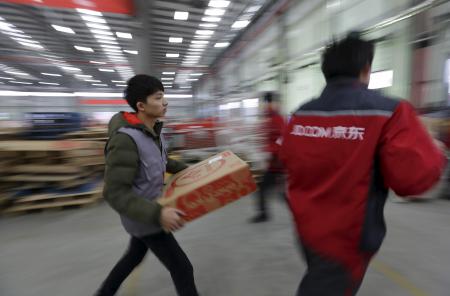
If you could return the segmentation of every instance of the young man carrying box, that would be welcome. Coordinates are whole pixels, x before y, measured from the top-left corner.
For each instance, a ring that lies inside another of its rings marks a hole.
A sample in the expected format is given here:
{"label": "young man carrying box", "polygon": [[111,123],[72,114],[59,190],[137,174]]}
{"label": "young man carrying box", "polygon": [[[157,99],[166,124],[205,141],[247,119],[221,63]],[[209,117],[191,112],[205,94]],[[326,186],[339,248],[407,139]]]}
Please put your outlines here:
{"label": "young man carrying box", "polygon": [[129,80],[125,93],[125,97],[130,107],[134,109],[137,113],[120,112],[113,117],[109,124],[109,141],[105,150],[106,162],[104,196],[107,202],[120,214],[123,226],[131,236],[129,246],[126,252],[115,266],[97,292],[98,296],[114,295],[127,277],[143,259],[149,249],[153,252],[169,271],[173,280],[178,296],[198,296],[194,280],[193,268],[189,260],[171,233],[165,231],[176,231],[184,225],[183,212],[171,207],[163,207],[155,200],[162,195],[165,172],[176,173],[186,168],[184,164],[168,158],[164,140],[161,135],[162,123],[156,120],[165,116],[168,104],[164,96],[164,87],[158,79],[147,75],[137,75]]}

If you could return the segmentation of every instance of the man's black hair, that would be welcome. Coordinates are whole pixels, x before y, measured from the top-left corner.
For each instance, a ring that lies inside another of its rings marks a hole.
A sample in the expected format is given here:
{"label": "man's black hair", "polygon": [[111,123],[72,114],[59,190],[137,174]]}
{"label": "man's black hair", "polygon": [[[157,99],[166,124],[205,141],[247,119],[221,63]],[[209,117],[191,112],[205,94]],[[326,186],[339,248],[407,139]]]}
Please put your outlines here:
{"label": "man's black hair", "polygon": [[373,42],[364,40],[360,38],[360,34],[357,32],[351,32],[345,39],[338,41],[334,41],[328,45],[322,55],[322,63],[321,68],[327,82],[336,77],[345,77],[358,78],[365,67],[372,64],[374,53],[374,46]]}
{"label": "man's black hair", "polygon": [[164,87],[160,80],[152,76],[144,74],[138,74],[128,80],[126,88],[124,92],[124,96],[130,107],[137,111],[137,102],[146,102],[146,98],[151,95],[159,91],[164,91]]}

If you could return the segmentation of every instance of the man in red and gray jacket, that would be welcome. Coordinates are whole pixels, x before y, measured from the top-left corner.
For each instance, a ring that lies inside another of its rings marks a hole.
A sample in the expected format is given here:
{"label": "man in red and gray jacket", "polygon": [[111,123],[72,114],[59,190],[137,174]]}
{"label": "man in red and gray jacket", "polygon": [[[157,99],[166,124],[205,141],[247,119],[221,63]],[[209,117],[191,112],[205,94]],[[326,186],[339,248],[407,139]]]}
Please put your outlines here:
{"label": "man in red and gray jacket", "polygon": [[362,40],[354,34],[327,47],[322,58],[322,68],[327,84],[320,97],[300,107],[293,115],[283,135],[280,154],[288,174],[288,199],[302,245],[308,269],[298,289],[297,296],[341,296],[356,295],[370,260],[380,247],[386,232],[383,210],[389,188],[401,196],[418,195],[430,188],[438,181],[446,163],[446,159],[419,121],[411,105],[405,101],[394,100],[368,88],[374,49],[373,43]]}

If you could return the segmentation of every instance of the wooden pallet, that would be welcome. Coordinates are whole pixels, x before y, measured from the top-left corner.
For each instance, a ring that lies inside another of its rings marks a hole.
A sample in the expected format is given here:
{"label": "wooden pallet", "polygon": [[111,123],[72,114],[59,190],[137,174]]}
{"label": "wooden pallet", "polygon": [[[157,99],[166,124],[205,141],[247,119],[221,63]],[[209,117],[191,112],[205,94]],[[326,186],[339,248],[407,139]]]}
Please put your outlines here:
{"label": "wooden pallet", "polygon": [[14,205],[8,208],[1,213],[5,214],[18,213],[23,213],[40,210],[53,209],[62,209],[72,207],[89,205],[93,204],[97,202],[101,199],[101,188],[97,188],[94,190],[80,193],[64,194],[57,195],[45,194],[38,194],[25,197],[19,199],[15,201]]}

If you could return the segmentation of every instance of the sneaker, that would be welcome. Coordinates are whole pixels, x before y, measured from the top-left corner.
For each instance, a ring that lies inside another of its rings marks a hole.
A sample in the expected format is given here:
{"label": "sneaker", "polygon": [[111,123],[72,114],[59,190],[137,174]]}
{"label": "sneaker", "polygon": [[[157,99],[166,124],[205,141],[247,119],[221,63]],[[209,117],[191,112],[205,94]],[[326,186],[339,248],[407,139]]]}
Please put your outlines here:
{"label": "sneaker", "polygon": [[248,221],[251,223],[260,223],[269,221],[270,219],[269,215],[265,213],[262,213],[255,216]]}

